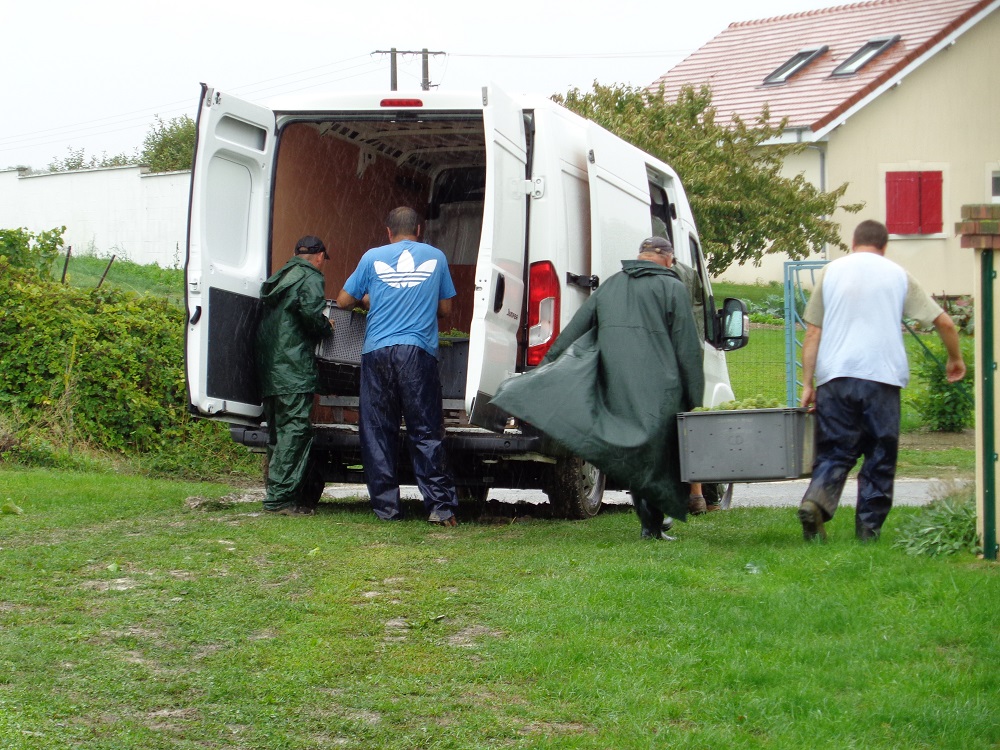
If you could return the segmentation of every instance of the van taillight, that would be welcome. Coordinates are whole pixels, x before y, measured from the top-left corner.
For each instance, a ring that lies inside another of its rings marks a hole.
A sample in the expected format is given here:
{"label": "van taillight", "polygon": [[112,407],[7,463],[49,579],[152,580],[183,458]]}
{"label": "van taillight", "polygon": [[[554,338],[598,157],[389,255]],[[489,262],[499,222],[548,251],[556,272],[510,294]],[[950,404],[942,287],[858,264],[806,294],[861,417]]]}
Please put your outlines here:
{"label": "van taillight", "polygon": [[423,102],[419,99],[382,99],[379,106],[386,107],[423,107]]}
{"label": "van taillight", "polygon": [[529,276],[528,321],[528,346],[526,358],[526,364],[532,367],[539,364],[560,332],[560,311],[561,289],[556,271],[552,263],[546,260],[530,264]]}

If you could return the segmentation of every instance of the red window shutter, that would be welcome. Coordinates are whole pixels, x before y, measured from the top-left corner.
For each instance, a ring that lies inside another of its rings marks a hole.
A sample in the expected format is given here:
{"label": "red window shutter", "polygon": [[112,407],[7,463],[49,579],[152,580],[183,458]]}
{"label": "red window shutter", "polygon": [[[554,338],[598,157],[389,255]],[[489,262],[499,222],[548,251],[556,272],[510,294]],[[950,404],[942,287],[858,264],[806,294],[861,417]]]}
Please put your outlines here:
{"label": "red window shutter", "polygon": [[920,172],[886,172],[886,225],[890,234],[916,234],[920,232]]}
{"label": "red window shutter", "polygon": [[942,200],[942,172],[938,171],[920,172],[920,224],[919,233],[924,234],[932,234],[941,233],[943,229]]}

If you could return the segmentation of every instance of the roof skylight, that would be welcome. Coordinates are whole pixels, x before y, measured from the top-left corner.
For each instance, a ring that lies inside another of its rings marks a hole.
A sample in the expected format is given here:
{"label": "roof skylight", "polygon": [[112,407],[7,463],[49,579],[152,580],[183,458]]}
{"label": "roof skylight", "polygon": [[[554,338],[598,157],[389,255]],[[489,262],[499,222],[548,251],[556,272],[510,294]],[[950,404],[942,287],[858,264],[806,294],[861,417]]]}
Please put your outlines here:
{"label": "roof skylight", "polygon": [[794,55],[787,61],[764,79],[764,84],[777,84],[786,82],[793,75],[805,67],[813,60],[824,53],[829,49],[826,44],[820,47],[808,48],[801,50]]}
{"label": "roof skylight", "polygon": [[831,76],[844,76],[856,74],[864,66],[899,40],[901,35],[881,37],[871,39],[832,72]]}

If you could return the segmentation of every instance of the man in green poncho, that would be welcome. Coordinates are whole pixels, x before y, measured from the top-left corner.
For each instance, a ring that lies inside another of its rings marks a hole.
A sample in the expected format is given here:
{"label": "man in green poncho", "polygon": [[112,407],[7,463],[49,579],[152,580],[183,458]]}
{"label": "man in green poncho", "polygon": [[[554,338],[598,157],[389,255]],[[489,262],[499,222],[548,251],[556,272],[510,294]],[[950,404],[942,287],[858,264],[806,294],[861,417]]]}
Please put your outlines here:
{"label": "man in green poncho", "polygon": [[572,453],[592,463],[617,483],[630,489],[645,539],[666,539],[662,527],[665,515],[685,519],[688,508],[688,492],[680,477],[676,414],[700,405],[704,387],[701,349],[688,292],[675,271],[667,269],[666,250],[670,243],[661,237],[644,241],[637,260],[622,261],[622,271],[601,284],[560,334],[538,369],[504,382],[491,403],[539,429]]}
{"label": "man in green poncho", "polygon": [[256,340],[256,359],[265,419],[268,426],[268,471],[267,490],[263,505],[266,512],[284,515],[312,515],[314,511],[299,504],[299,495],[305,476],[313,440],[310,414],[318,381],[318,372],[314,352],[319,340],[332,334],[333,321],[323,315],[326,300],[323,268],[329,257],[322,241],[314,236],[306,236],[297,241],[293,257],[261,285],[263,313]]}

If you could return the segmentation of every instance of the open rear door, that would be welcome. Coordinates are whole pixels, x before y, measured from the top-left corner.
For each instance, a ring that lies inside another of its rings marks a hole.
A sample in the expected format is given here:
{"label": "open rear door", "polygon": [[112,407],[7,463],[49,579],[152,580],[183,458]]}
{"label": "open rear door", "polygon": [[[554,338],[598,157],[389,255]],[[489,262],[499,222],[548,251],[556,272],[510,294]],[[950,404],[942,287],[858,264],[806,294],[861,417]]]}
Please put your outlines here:
{"label": "open rear door", "polygon": [[253,344],[260,312],[259,290],[267,270],[268,226],[271,177],[275,135],[275,116],[270,110],[223,94],[203,85],[189,212],[188,245],[185,269],[187,311],[186,372],[191,409],[195,414],[235,423],[257,423],[262,411],[253,358]]}
{"label": "open rear door", "polygon": [[502,381],[515,373],[518,348],[517,339],[524,301],[526,221],[527,210],[525,130],[522,109],[495,85],[483,88],[486,155],[486,183],[481,240],[477,262],[475,295],[470,335],[469,365],[466,392],[466,408],[473,424],[495,428],[497,411],[487,405]]}
{"label": "open rear door", "polygon": [[636,258],[640,243],[650,235],[652,230],[649,189],[644,154],[633,146],[593,123],[588,123],[588,155],[587,166],[589,178],[591,209],[591,274],[597,275],[602,281],[621,270],[620,260]]}

